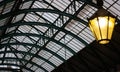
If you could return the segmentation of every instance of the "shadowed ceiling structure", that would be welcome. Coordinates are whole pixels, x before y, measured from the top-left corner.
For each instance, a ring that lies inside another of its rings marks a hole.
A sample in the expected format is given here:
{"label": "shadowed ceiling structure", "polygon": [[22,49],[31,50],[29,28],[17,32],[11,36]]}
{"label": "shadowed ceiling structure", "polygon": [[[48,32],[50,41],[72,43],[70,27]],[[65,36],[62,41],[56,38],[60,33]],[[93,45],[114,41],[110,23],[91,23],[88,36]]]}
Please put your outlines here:
{"label": "shadowed ceiling structure", "polygon": [[0,71],[13,72],[52,72],[50,71],[57,72],[106,72],[104,71],[109,70],[113,71],[109,68],[112,68],[116,70],[118,63],[119,65],[120,53],[120,38],[119,40],[120,34],[120,30],[119,32],[120,26],[119,27],[120,20],[119,22],[120,16],[120,1],[118,0],[104,0],[104,3],[103,8],[105,9],[117,17],[117,20],[115,30],[113,34],[113,38],[109,44],[105,45],[101,45],[97,44],[98,43],[94,41],[95,39],[92,34],[88,26],[88,22],[87,18],[91,17],[98,9],[97,5],[96,4],[96,0],[0,0]]}
{"label": "shadowed ceiling structure", "polygon": [[120,34],[120,25],[117,25],[115,28],[114,32],[113,37],[110,43],[105,45],[101,45],[99,44],[95,41],[93,42],[89,45],[83,49],[74,56],[72,57],[64,63],[59,66],[59,67],[52,71],[53,72],[119,72],[120,70],[120,38],[119,40]]}

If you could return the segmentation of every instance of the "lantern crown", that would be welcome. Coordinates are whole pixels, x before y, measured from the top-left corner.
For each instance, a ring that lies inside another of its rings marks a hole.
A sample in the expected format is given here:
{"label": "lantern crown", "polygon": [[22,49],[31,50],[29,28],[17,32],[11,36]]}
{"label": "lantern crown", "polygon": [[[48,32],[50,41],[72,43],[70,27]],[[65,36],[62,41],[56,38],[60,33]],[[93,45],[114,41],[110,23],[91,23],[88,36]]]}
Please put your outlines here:
{"label": "lantern crown", "polygon": [[95,13],[89,18],[87,19],[89,20],[93,19],[97,17],[101,17],[108,16],[115,18],[117,18],[109,12],[103,8],[99,8],[101,9],[97,9],[99,10],[95,12],[97,13]]}

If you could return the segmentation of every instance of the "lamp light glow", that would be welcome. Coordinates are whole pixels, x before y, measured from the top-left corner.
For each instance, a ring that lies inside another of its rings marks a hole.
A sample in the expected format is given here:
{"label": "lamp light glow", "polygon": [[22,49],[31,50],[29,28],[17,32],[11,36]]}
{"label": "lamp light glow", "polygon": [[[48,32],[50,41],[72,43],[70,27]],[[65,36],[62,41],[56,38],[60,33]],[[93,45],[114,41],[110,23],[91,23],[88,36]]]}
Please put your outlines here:
{"label": "lamp light glow", "polygon": [[110,39],[111,41],[113,31],[115,24],[116,18],[111,14],[107,11],[104,9],[102,8],[98,10],[92,17],[88,19],[89,21],[89,26],[97,41],[101,44],[105,44],[109,43]]}

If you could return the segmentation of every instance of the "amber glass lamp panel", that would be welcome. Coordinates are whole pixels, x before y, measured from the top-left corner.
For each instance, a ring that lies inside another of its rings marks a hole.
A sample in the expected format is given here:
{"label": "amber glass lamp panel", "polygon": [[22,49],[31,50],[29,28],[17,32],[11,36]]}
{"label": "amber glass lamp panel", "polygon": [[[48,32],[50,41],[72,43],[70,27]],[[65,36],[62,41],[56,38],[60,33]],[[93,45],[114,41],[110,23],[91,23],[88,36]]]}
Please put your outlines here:
{"label": "amber glass lamp panel", "polygon": [[111,39],[113,31],[115,24],[115,18],[109,16],[105,16],[103,17],[97,17],[93,19],[89,20],[89,24],[90,28],[94,35],[97,41],[101,44],[105,44],[109,43],[109,42]]}

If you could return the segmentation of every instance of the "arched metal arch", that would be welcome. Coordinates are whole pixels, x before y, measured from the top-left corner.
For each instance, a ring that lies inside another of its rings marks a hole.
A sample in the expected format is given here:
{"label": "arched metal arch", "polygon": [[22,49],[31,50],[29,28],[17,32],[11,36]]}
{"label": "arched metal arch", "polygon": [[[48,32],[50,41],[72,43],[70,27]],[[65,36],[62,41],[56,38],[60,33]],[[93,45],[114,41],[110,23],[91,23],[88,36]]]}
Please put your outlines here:
{"label": "arched metal arch", "polygon": [[93,3],[93,0],[78,0],[81,1],[90,5],[96,8],[98,8],[97,4]]}
{"label": "arched metal arch", "polygon": [[[28,62],[29,61],[21,58],[17,59],[19,58],[6,57],[4,58],[0,58],[0,60],[8,60],[6,59],[11,60],[9,59],[15,60]],[[31,61],[28,63],[32,63],[31,64],[36,66],[46,72],[48,72],[46,69],[35,63]]]}
{"label": "arched metal arch", "polygon": [[[7,34],[3,37],[2,38],[10,37],[17,36],[28,36],[39,37],[47,39],[52,41],[58,44],[59,45],[64,47],[73,54],[75,54],[77,53],[70,48],[64,44],[52,38],[51,38],[41,35],[29,33],[14,33],[12,34]],[[41,46],[30,43],[21,43],[21,44],[26,45],[24,44],[34,46],[40,48],[40,47]],[[8,44],[8,45],[12,43],[6,43],[4,44],[0,44],[2,46],[4,46]],[[15,43],[15,44],[19,45],[20,43]],[[14,43],[12,44],[14,45]]]}
{"label": "arched metal arch", "polygon": [[[14,43],[10,44],[6,43],[7,44],[1,44],[1,48],[2,46],[15,45],[26,45],[33,46],[34,45],[36,47],[40,48],[40,46],[32,44],[26,43]],[[46,51],[51,52],[53,51],[47,50],[49,49],[44,48]],[[41,37],[39,35],[36,37]],[[26,37],[26,34],[22,34],[25,35]],[[57,57],[59,58],[58,55]],[[9,33],[9,35],[10,35],[10,34]],[[17,35],[18,35],[18,34],[17,33]],[[20,33],[20,35],[21,35],[21,34]],[[27,33],[27,35],[28,35],[28,34]],[[33,34],[33,36],[34,36],[34,35]],[[54,54],[55,54],[55,53],[54,52]]]}
{"label": "arched metal arch", "polygon": [[[1,2],[0,3],[0,7],[5,4],[11,2],[15,0],[5,0]],[[29,1],[33,1],[34,0],[26,0],[24,1],[22,2],[24,3]],[[38,1],[39,0],[35,0],[34,1]]]}
{"label": "arched metal arch", "polygon": [[[1,2],[0,3],[0,7],[4,5],[5,4],[15,1],[16,0],[5,0]],[[23,1],[23,3],[30,1],[34,1],[32,0],[27,0]],[[37,1],[38,0],[36,0],[36,1]]]}
{"label": "arched metal arch", "polygon": [[[35,56],[34,54],[29,52],[19,51],[10,46],[8,46],[14,49],[16,51],[5,51],[7,52],[2,51],[4,52],[0,51],[0,55],[2,53],[12,53],[10,52],[15,53],[19,53],[31,55],[34,55],[34,57],[40,58],[41,60],[41,56],[40,56],[36,54]],[[50,50],[46,48],[41,48],[44,50],[52,54],[64,62],[65,60],[65,59],[61,57],[61,56]],[[49,64],[51,65],[48,61],[44,60],[45,61]]]}
{"label": "arched metal arch", "polygon": [[[3,53],[9,53],[14,52],[15,53],[19,53],[19,52],[23,54],[33,56],[46,62],[55,68],[56,66],[57,68],[57,66],[48,60],[38,55],[33,54],[33,53],[21,51],[16,50],[14,51],[6,51]],[[2,53],[1,51],[0,53]]]}
{"label": "arched metal arch", "polygon": [[7,53],[16,53],[23,54],[30,55],[43,60],[47,62],[49,64],[54,67],[56,67],[54,64],[42,57],[38,55],[34,55],[33,53],[22,51],[14,50],[16,51],[0,51],[0,54]]}
{"label": "arched metal arch", "polygon": [[[25,45],[31,46],[35,45],[33,46],[40,48],[40,46],[28,43],[7,43],[5,44],[0,44],[1,48],[4,46],[8,46],[15,45],[22,45],[25,46],[23,45],[27,46]],[[58,56],[58,58],[59,58],[59,57]]]}
{"label": "arched metal arch", "polygon": [[49,27],[62,31],[65,33],[70,35],[78,40],[82,43],[86,45],[87,45],[89,44],[76,35],[72,33],[71,32],[64,29],[56,26],[52,24],[53,25],[50,24],[37,22],[18,22],[16,23],[15,23],[3,26],[0,26],[0,30],[4,30],[4,29],[16,26],[27,25],[38,25],[42,26]]}
{"label": "arched metal arch", "polygon": [[1,2],[0,3],[0,7],[7,3],[14,1],[12,0],[5,0]]}
{"label": "arched metal arch", "polygon": [[[59,55],[45,47],[43,48],[42,49],[50,53],[58,58],[62,61],[65,61],[65,59]],[[19,51],[13,48],[13,47],[9,46],[10,47],[17,51]]]}
{"label": "arched metal arch", "polygon": [[87,25],[87,22],[71,14],[70,14],[63,12],[62,12],[58,10],[47,9],[41,8],[34,8],[30,9],[23,9],[16,12],[11,12],[1,15],[0,16],[0,20],[8,17],[12,15],[15,16],[23,13],[36,12],[46,12],[53,13],[65,16],[72,18],[75,20],[80,22],[86,25]]}
{"label": "arched metal arch", "polygon": [[33,70],[29,68],[24,66],[24,67],[21,65],[14,64],[8,63],[3,63],[1,64],[0,62],[0,65],[8,65],[15,66],[26,69],[27,70],[31,72],[35,72]]}
{"label": "arched metal arch", "polygon": [[[4,52],[5,53],[21,53],[26,55],[30,55],[36,57],[36,58],[44,60],[46,62],[52,66],[55,67],[57,66],[53,64],[53,63],[46,59],[38,55],[36,55],[32,53],[23,51],[19,51],[15,49],[14,50],[16,51],[9,51],[3,52],[5,51],[0,51],[0,54]],[[60,60],[65,61],[61,56],[46,48],[44,48],[42,49],[52,54],[60,59]],[[9,46],[12,48],[14,47]]]}
{"label": "arched metal arch", "polygon": [[[92,6],[97,8],[97,5],[96,4],[91,1],[93,0],[77,0],[80,1],[84,2]],[[0,3],[0,7],[6,3],[12,2],[14,0],[4,0],[4,1]],[[23,1],[23,3],[30,1],[34,1],[32,0],[27,0]],[[36,0],[36,1],[37,1],[38,0]]]}
{"label": "arched metal arch", "polygon": [[[43,48],[42,49],[50,53],[58,58],[62,61],[65,61],[65,59],[59,55],[55,53],[55,52],[48,49],[48,48],[45,47]],[[14,49],[15,50],[17,50],[13,48],[14,47],[8,46],[10,47]],[[15,40],[18,42],[20,41]]]}
{"label": "arched metal arch", "polygon": [[[59,45],[64,47],[73,54],[75,54],[77,53],[70,48],[64,44],[52,38],[46,37],[42,35],[40,35],[29,33],[14,33],[12,34],[4,35],[6,36],[2,37],[3,38],[15,36],[26,36],[26,35],[35,37],[39,37],[47,39],[52,41],[58,44]],[[17,45],[26,45],[33,46],[37,48],[41,48],[39,47],[41,46],[30,43],[26,43],[20,42],[22,43],[8,43],[0,44],[2,48],[2,45],[4,47],[6,45],[11,45],[9,44],[14,45],[16,44]]]}
{"label": "arched metal arch", "polygon": [[[17,43],[9,44],[7,43],[3,45],[1,43],[1,48],[5,46],[15,45],[19,44],[17,45],[21,45],[26,46],[26,45],[33,46],[33,45],[38,48],[41,48],[41,47],[40,46],[29,43]],[[58,58],[63,61],[65,61],[62,57],[50,50],[46,48],[42,48],[44,51],[45,50],[56,56]],[[75,53],[76,52],[72,53],[75,54]],[[25,35],[24,33],[23,35]]]}

